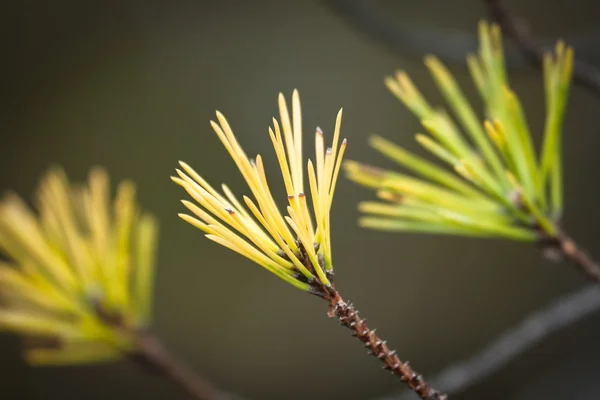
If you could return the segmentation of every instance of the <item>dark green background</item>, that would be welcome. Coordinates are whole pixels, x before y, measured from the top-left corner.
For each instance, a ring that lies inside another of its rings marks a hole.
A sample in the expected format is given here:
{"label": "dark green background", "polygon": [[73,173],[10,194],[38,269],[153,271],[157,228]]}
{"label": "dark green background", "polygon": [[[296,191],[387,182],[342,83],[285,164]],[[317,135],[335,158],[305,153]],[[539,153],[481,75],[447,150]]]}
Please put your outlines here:
{"label": "dark green background", "polygon": [[[364,36],[319,1],[237,2],[102,1],[42,1],[4,2],[0,24],[2,28],[0,186],[29,198],[43,171],[51,164],[60,163],[72,178],[83,179],[92,165],[105,165],[114,179],[131,178],[137,183],[141,204],[160,218],[161,227],[154,325],[170,347],[221,386],[254,399],[371,399],[400,389],[402,385],[380,369],[336,322],[327,318],[325,304],[296,290],[241,257],[204,239],[201,233],[177,218],[185,193],[168,179],[180,159],[188,162],[214,184],[226,182],[238,192],[248,192],[224,148],[207,124],[217,108],[225,114],[248,154],[262,153],[270,176],[279,173],[266,129],[276,112],[276,93],[300,89],[306,135],[318,125],[331,137],[336,111],[344,106],[343,134],[350,141],[346,157],[393,167],[365,144],[369,133],[378,133],[419,152],[412,135],[421,129],[411,114],[383,87],[383,77],[401,66],[435,102],[442,103],[421,61],[421,52],[408,49],[400,55]],[[517,243],[371,232],[357,228],[356,203],[373,195],[341,178],[333,208],[333,246],[337,285],[391,344],[420,371],[431,375],[448,363],[471,354],[528,313],[585,282],[573,268],[542,261],[536,249]],[[18,341],[9,335],[0,336],[0,399],[181,399],[185,398],[161,380],[124,363],[72,368],[30,369],[19,360]],[[600,372],[599,349],[600,319],[597,315],[529,353],[463,398],[540,398],[571,399],[573,388],[584,388]],[[600,101],[584,90],[573,89],[565,127],[566,229],[587,248],[597,248],[600,193],[597,188]],[[433,26],[457,34],[473,34],[484,11],[479,1],[420,1],[373,1],[401,26],[414,28],[415,39]],[[514,11],[528,18],[538,33],[551,37],[598,27],[600,12],[597,2],[560,0],[555,2],[507,1]],[[543,123],[541,75],[531,68],[518,68],[511,77],[538,137]],[[475,103],[479,105],[463,63],[450,63]],[[541,389],[550,391],[551,397],[541,397]],[[304,152],[314,152],[308,140]],[[445,36],[435,39],[444,47]]]}

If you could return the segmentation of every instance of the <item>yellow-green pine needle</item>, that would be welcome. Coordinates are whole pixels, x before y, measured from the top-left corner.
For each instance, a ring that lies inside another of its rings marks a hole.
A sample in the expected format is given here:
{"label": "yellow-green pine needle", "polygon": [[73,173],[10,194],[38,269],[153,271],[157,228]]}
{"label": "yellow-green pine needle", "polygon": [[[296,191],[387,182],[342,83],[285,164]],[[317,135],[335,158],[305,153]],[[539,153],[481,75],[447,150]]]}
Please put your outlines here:
{"label": "yellow-green pine needle", "polygon": [[495,120],[493,123],[488,120],[484,121],[484,129],[495,145],[499,152],[502,156],[504,163],[509,171],[516,171],[516,169],[512,155],[509,151],[506,140],[504,129],[502,125],[499,120]]}
{"label": "yellow-green pine needle", "polygon": [[10,303],[14,300],[18,303],[26,303],[31,306],[42,310],[60,313],[78,313],[82,310],[69,299],[59,290],[43,281],[34,278],[19,270],[17,266],[0,262],[0,288],[2,288],[3,300]]}
{"label": "yellow-green pine needle", "polygon": [[486,102],[488,101],[488,94],[486,78],[480,62],[477,56],[473,54],[469,54],[467,57],[467,63],[471,76],[476,87],[482,99]]}
{"label": "yellow-green pine needle", "polygon": [[155,252],[158,233],[157,235],[158,228],[156,220],[152,217],[148,215],[143,215],[138,224],[136,235],[136,266],[133,279],[135,304],[137,309],[136,317],[139,325],[143,326],[149,323],[151,312],[151,302],[155,272]]}
{"label": "yellow-green pine needle", "polygon": [[479,218],[471,218],[461,214],[446,210],[440,210],[440,215],[442,216],[447,220],[461,226],[465,229],[470,228],[484,232],[494,236],[502,236],[514,240],[533,241],[538,238],[537,234],[528,229],[515,227],[498,223],[492,220],[487,220]]}
{"label": "yellow-green pine needle", "polygon": [[372,188],[376,189],[380,188],[382,183],[389,175],[393,175],[394,173],[390,171],[386,171],[375,167],[350,160],[347,160],[344,164],[344,168],[348,178],[355,182],[368,188]]}
{"label": "yellow-green pine needle", "polygon": [[461,159],[454,165],[455,171],[468,180],[472,182],[490,196],[498,198],[504,196],[504,191],[500,184],[493,177],[489,175],[485,169],[481,169],[477,159],[473,159],[469,160],[465,159]]}
{"label": "yellow-green pine needle", "polygon": [[562,183],[562,163],[561,134],[573,65],[573,48],[565,48],[563,42],[558,42],[556,50],[556,62],[552,62],[548,55],[545,59],[545,77],[547,102],[546,119],[541,159],[540,176],[540,192],[546,193],[546,184],[550,180],[551,211],[555,217],[560,216],[563,206]]}
{"label": "yellow-green pine needle", "polygon": [[430,138],[422,134],[415,135],[416,141],[433,154],[441,160],[448,164],[452,165],[458,163],[458,158],[453,154],[448,151],[441,145]]}
{"label": "yellow-green pine needle", "polygon": [[114,206],[115,210],[116,243],[112,244],[115,246],[115,257],[113,261],[114,275],[108,275],[109,280],[112,280],[113,284],[108,287],[112,289],[108,294],[109,298],[108,300],[114,302],[115,309],[126,309],[129,302],[128,290],[130,286],[131,264],[131,260],[132,255],[130,247],[130,239],[135,218],[135,188],[133,184],[129,182],[123,182],[118,187]]}
{"label": "yellow-green pine needle", "polygon": [[42,336],[44,335],[52,337],[71,336],[76,336],[80,334],[77,326],[53,317],[47,314],[35,314],[30,312],[2,310],[0,314],[0,331],[5,330],[9,330],[20,334]]}
{"label": "yellow-green pine needle", "polygon": [[459,179],[454,175],[423,158],[418,156],[391,142],[379,136],[372,136],[369,141],[371,146],[392,160],[422,176],[430,179],[470,197],[481,197],[481,193]]}
{"label": "yellow-green pine needle", "polygon": [[359,219],[359,225],[364,228],[383,231],[420,233],[446,235],[457,235],[475,237],[486,237],[493,236],[489,233],[481,230],[476,230],[467,228],[453,224],[435,223],[420,221],[401,220],[375,217],[364,217]]}
{"label": "yellow-green pine needle", "polygon": [[[537,163],[532,141],[531,134],[523,110],[515,93],[506,87],[505,94],[508,112],[511,118],[511,122],[510,126],[514,127],[516,135],[518,139],[518,145],[521,150],[522,160],[519,158],[516,165],[518,174],[529,197],[536,198],[537,175]],[[521,161],[523,165],[520,165]]]}
{"label": "yellow-green pine needle", "polygon": [[502,34],[500,26],[497,24],[492,24],[490,28],[490,35],[492,47],[492,51],[497,65],[499,77],[500,81],[507,82],[507,77],[504,57],[504,53],[502,39]]}
{"label": "yellow-green pine needle", "polygon": [[71,341],[63,344],[57,349],[49,349],[39,348],[26,350],[25,356],[27,361],[31,364],[40,366],[53,365],[63,365],[86,364],[92,362],[104,362],[116,360],[122,357],[122,351],[107,343],[90,343],[86,341]]}
{"label": "yellow-green pine needle", "polygon": [[[302,125],[299,92],[293,91],[291,114],[282,93],[277,97],[281,123],[273,118],[273,127],[268,130],[277,158],[287,193],[287,215],[279,211],[267,180],[261,155],[252,160],[248,159],[224,116],[217,112],[219,123],[211,122],[213,128],[239,169],[255,197],[254,201],[244,195],[244,200],[251,213],[243,209],[232,193],[224,188],[228,201],[216,192],[192,169],[184,167],[186,172],[178,171],[179,177],[172,179],[187,191],[201,207],[189,203],[184,203],[199,219],[186,215],[180,215],[183,219],[207,233],[208,238],[246,257],[302,290],[308,290],[311,286],[300,279],[299,272],[310,282],[317,277],[323,285],[330,285],[324,270],[331,269],[331,247],[329,226],[331,205],[340,168],[346,145],[345,138],[339,146],[342,110],[338,113],[331,148],[324,150],[323,134],[318,128],[315,136],[316,156],[316,168],[309,160],[308,169],[312,214],[309,209],[309,202],[304,191],[304,177],[302,153]],[[325,260],[322,266],[320,259],[321,254]]]}
{"label": "yellow-green pine needle", "polygon": [[398,71],[394,77],[389,76],[385,78],[385,83],[388,88],[398,99],[404,103],[406,107],[414,113],[419,119],[428,118],[434,111],[415,86],[407,74],[403,71]]}
{"label": "yellow-green pine needle", "polygon": [[515,115],[514,95],[508,88],[501,45],[501,37],[499,29],[496,25],[489,26],[486,22],[481,22],[479,28],[480,50],[479,52],[483,74],[486,78],[486,95],[484,99],[486,103],[488,117],[502,122],[504,126],[504,133],[507,151],[511,156],[515,167],[515,171],[524,184],[527,190],[536,190],[532,185],[533,179],[529,170],[530,161],[521,139],[522,133],[518,132],[521,128],[518,124],[521,120],[519,115]]}
{"label": "yellow-green pine needle", "polygon": [[459,86],[444,65],[435,56],[426,56],[425,63],[431,72],[448,103],[461,122],[464,128],[470,135],[477,147],[481,151],[497,177],[504,178],[504,169],[497,154],[487,138],[480,122],[468,101]]}
{"label": "yellow-green pine needle", "polygon": [[497,209],[497,205],[489,202],[482,202],[462,196],[458,194],[438,186],[415,179],[404,176],[396,176],[387,180],[383,183],[382,188],[391,190],[408,197],[417,199],[427,203],[455,210],[461,210],[475,208],[481,210]]}
{"label": "yellow-green pine needle", "polygon": [[[479,174],[477,169],[476,169],[465,160],[461,160],[461,162],[455,166],[455,171],[466,179],[470,180],[480,187],[494,199],[496,200],[497,204],[503,205],[515,218],[523,222],[528,222],[530,218],[521,210],[515,205],[507,194],[501,191],[499,187],[497,186],[490,185],[490,181],[482,178]],[[491,181],[492,185],[495,182]]]}
{"label": "yellow-green pine needle", "polygon": [[[425,203],[415,199],[410,198],[406,198],[399,204],[390,204],[375,202],[364,202],[359,204],[359,210],[367,214],[378,215],[384,217],[396,217],[402,219],[417,220],[440,223],[444,221],[440,216],[439,211],[443,209],[436,205]],[[460,213],[475,219],[482,219],[494,221],[495,223],[508,224],[511,222],[511,218],[492,211],[481,210],[474,207],[466,207],[460,210]]]}
{"label": "yellow-green pine needle", "polygon": [[63,253],[70,266],[76,273],[83,290],[87,294],[93,289],[92,284],[94,277],[93,262],[90,257],[89,253],[85,251],[86,245],[82,236],[79,234],[74,213],[74,196],[70,191],[69,182],[63,170],[59,168],[53,168],[47,176],[40,186],[40,201],[47,202],[54,212],[58,233],[61,237],[60,241],[62,245]]}
{"label": "yellow-green pine needle", "polygon": [[386,217],[391,217],[404,218],[412,220],[417,220],[433,222],[441,221],[440,220],[439,216],[435,214],[432,210],[421,207],[414,207],[403,205],[392,205],[384,203],[374,202],[363,202],[359,204],[359,211],[369,214],[373,214]]}
{"label": "yellow-green pine needle", "polygon": [[465,142],[456,126],[450,117],[445,112],[439,111],[434,113],[433,113],[427,118],[421,120],[422,126],[433,136],[440,141],[441,144],[457,157],[466,157],[470,155],[472,151],[469,145]]}
{"label": "yellow-green pine needle", "polygon": [[[39,218],[15,195],[10,195],[0,202],[0,251],[12,262],[0,265],[0,290],[4,297],[0,311],[0,329],[8,330],[27,337],[50,337],[62,344],[58,348],[41,352],[25,353],[32,363],[67,363],[99,361],[106,358],[86,353],[83,349],[100,343],[110,347],[121,355],[131,350],[133,345],[122,329],[117,329],[103,317],[104,313],[117,316],[126,329],[140,329],[146,327],[150,319],[150,294],[148,290],[139,305],[138,293],[142,287],[151,287],[153,263],[152,257],[145,254],[154,252],[155,240],[148,240],[146,217],[138,218],[139,211],[135,203],[133,186],[129,183],[120,184],[114,205],[110,201],[108,175],[98,167],[91,170],[88,185],[72,186],[61,169],[54,168],[42,180],[38,192]],[[81,352],[68,350],[67,345],[72,339],[83,345]]]}
{"label": "yellow-green pine needle", "polygon": [[508,173],[508,177],[509,181],[513,187],[513,189],[520,197],[525,207],[535,219],[543,231],[550,236],[554,236],[557,232],[557,228],[543,213],[523,191],[522,187],[517,180],[512,174]]}
{"label": "yellow-green pine needle", "polygon": [[0,205],[0,247],[6,255],[21,264],[30,261],[34,262],[39,273],[54,283],[62,290],[68,293],[79,290],[80,284],[71,268],[64,259],[57,253],[44,235],[38,222],[20,198],[10,193]]}
{"label": "yellow-green pine needle", "polygon": [[491,117],[502,117],[504,116],[497,113],[502,113],[503,103],[502,99],[503,95],[502,90],[507,84],[505,75],[501,48],[495,48],[499,43],[499,37],[493,37],[492,28],[483,20],[479,25],[479,39],[480,45],[479,54],[481,61],[483,70],[487,80],[486,90],[488,94],[486,98],[486,104],[488,107],[488,112],[492,113]]}

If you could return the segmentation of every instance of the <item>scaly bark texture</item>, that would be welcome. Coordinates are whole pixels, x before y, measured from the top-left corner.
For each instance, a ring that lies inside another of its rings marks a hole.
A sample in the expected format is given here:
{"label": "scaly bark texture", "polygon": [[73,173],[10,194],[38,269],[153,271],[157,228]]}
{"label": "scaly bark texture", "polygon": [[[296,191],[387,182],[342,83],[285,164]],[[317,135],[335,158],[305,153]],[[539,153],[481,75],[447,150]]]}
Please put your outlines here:
{"label": "scaly bark texture", "polygon": [[330,296],[325,297],[330,302],[329,312],[329,316],[338,318],[341,324],[351,330],[353,335],[364,344],[365,347],[369,349],[370,354],[378,358],[384,364],[383,368],[389,370],[407,384],[421,399],[428,400],[445,400],[449,397],[433,388],[427,383],[421,375],[414,371],[408,362],[402,362],[394,350],[390,350],[385,341],[380,339],[373,330],[368,327],[364,320],[360,318],[353,305],[346,303],[335,289],[334,289]]}

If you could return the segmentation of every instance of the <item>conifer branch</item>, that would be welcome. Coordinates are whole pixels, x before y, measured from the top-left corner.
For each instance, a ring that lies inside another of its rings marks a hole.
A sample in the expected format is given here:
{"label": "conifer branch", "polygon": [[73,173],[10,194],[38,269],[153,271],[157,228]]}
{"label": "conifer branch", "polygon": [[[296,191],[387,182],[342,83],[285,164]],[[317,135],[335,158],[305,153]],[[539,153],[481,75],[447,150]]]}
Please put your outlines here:
{"label": "conifer branch", "polygon": [[560,261],[561,258],[569,261],[575,266],[590,280],[600,285],[600,264],[589,255],[585,250],[581,249],[576,242],[562,231],[558,231],[556,235],[542,241],[544,248],[544,255],[549,259],[553,261]]}
{"label": "conifer branch", "polygon": [[321,286],[313,292],[322,297],[329,302],[329,307],[328,316],[337,318],[341,324],[352,331],[352,336],[356,337],[368,350],[368,354],[373,356],[380,360],[384,364],[382,368],[389,371],[394,375],[407,384],[412,391],[421,399],[426,400],[447,400],[449,396],[437,390],[427,383],[423,377],[413,369],[409,362],[403,362],[396,353],[396,351],[389,348],[386,341],[381,339],[376,333],[376,329],[370,329],[366,323],[366,319],[361,318],[358,313],[353,304],[345,301],[334,286],[328,287]]}
{"label": "conifer branch", "polygon": [[185,392],[192,398],[202,400],[232,400],[230,396],[220,391],[210,382],[193,371],[166,349],[158,337],[150,331],[141,331],[136,333],[135,348],[132,358],[146,367],[168,379]]}

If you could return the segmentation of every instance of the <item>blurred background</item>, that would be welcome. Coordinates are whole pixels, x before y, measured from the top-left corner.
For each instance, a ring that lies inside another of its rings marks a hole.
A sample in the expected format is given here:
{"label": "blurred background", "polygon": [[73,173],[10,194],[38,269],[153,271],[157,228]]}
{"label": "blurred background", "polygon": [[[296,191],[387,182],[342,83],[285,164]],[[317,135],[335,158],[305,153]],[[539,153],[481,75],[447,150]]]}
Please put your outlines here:
{"label": "blurred background", "polygon": [[[0,15],[2,32],[0,186],[30,199],[41,175],[49,165],[61,164],[73,180],[83,180],[92,165],[105,165],[114,181],[129,178],[136,182],[140,204],[160,218],[161,228],[155,303],[155,329],[171,349],[220,386],[250,399],[376,399],[402,390],[402,383],[385,373],[335,321],[327,319],[325,303],[297,291],[245,259],[204,239],[201,233],[177,218],[184,192],[169,180],[179,159],[187,161],[214,185],[225,181],[237,192],[248,193],[230,158],[207,123],[218,109],[226,115],[247,153],[264,155],[268,175],[279,173],[266,128],[277,111],[276,95],[281,91],[290,97],[294,88],[300,89],[306,134],[319,124],[330,140],[337,110],[344,106],[343,135],[349,139],[347,157],[386,167],[396,167],[366,145],[368,134],[377,133],[420,153],[413,137],[420,129],[418,121],[384,88],[383,77],[398,68],[405,69],[434,104],[443,102],[422,64],[423,54],[439,51],[476,105],[480,105],[462,59],[474,48],[476,24],[486,14],[481,1],[365,1],[403,33],[404,45],[393,47],[369,35],[330,2],[318,1],[74,1],[4,2]],[[337,285],[400,354],[427,377],[453,362],[473,354],[525,316],[562,295],[584,286],[585,281],[573,267],[544,261],[535,247],[502,241],[380,233],[358,229],[356,204],[373,194],[341,178],[332,214],[334,259]],[[453,398],[468,399],[597,399],[600,395],[600,311],[548,338],[484,381]],[[20,359],[18,339],[6,334],[0,335],[0,399],[185,399],[175,388],[127,362],[79,367],[29,369]],[[599,257],[600,228],[597,149],[600,144],[600,129],[597,121],[600,99],[576,86],[572,92],[565,125],[566,230]],[[593,62],[599,60],[600,8],[595,0],[557,0],[553,2],[506,1],[512,12],[527,18],[540,38],[579,37],[576,55]],[[530,124],[539,136],[544,122],[541,73],[515,60],[510,78],[526,109]],[[312,142],[304,150],[312,155]]]}

